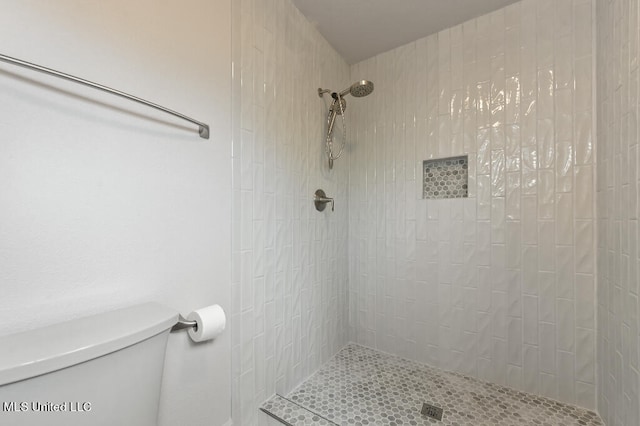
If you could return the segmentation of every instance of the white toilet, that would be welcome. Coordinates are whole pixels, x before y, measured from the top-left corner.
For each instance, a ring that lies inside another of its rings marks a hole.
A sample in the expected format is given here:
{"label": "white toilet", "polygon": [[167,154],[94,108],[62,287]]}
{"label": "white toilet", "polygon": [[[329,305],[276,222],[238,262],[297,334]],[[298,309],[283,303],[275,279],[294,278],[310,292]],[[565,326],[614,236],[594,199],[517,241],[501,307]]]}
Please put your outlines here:
{"label": "white toilet", "polygon": [[35,425],[62,426],[80,425],[85,426],[106,425],[156,426],[166,344],[170,330],[178,318],[178,312],[153,302],[140,305],[61,323],[31,331],[0,337],[0,425],[30,426]]}

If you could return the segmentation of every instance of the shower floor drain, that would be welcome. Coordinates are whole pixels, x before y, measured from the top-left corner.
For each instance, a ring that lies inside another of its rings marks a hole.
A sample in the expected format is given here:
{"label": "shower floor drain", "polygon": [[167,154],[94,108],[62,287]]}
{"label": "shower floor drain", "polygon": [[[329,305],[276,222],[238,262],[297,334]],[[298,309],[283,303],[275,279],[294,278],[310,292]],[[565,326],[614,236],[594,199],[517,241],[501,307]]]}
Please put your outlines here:
{"label": "shower floor drain", "polygon": [[422,409],[421,410],[421,414],[433,419],[441,421],[442,419],[443,413],[443,409],[426,403],[423,403]]}

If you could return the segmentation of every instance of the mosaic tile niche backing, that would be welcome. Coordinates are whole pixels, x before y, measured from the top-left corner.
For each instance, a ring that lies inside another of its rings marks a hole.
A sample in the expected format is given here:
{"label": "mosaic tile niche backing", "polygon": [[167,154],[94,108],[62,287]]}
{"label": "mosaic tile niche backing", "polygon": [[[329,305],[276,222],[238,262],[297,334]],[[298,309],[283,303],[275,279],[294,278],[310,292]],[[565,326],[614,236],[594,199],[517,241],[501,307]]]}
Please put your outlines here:
{"label": "mosaic tile niche backing", "polygon": [[454,157],[424,161],[423,166],[424,183],[423,198],[433,199],[456,198],[468,197],[468,156]]}

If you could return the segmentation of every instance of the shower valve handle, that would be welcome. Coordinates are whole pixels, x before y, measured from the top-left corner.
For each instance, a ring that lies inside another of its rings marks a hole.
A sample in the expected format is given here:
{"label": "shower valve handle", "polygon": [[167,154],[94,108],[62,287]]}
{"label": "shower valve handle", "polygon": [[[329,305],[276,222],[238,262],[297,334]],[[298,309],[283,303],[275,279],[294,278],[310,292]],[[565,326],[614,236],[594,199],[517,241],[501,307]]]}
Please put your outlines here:
{"label": "shower valve handle", "polygon": [[323,190],[319,189],[314,195],[314,202],[315,206],[318,211],[323,211],[327,203],[331,203],[331,207],[333,212],[334,210],[334,198],[328,197],[327,197]]}
{"label": "shower valve handle", "polygon": [[325,204],[330,202],[331,204],[332,211],[334,211],[334,199],[332,198],[327,197],[324,197],[320,198],[316,198],[315,202],[323,203]]}

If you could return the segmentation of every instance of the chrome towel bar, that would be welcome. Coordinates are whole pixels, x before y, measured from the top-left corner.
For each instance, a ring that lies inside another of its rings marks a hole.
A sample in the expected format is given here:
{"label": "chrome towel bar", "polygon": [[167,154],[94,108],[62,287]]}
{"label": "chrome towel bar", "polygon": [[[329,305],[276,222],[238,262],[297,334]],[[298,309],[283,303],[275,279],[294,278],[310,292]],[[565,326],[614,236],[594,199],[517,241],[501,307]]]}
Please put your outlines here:
{"label": "chrome towel bar", "polygon": [[164,112],[172,115],[192,123],[199,127],[199,135],[205,139],[209,139],[209,125],[172,110],[159,105],[134,96],[121,91],[61,72],[8,56],[0,54],[0,61],[30,69],[87,86],[128,99]]}

